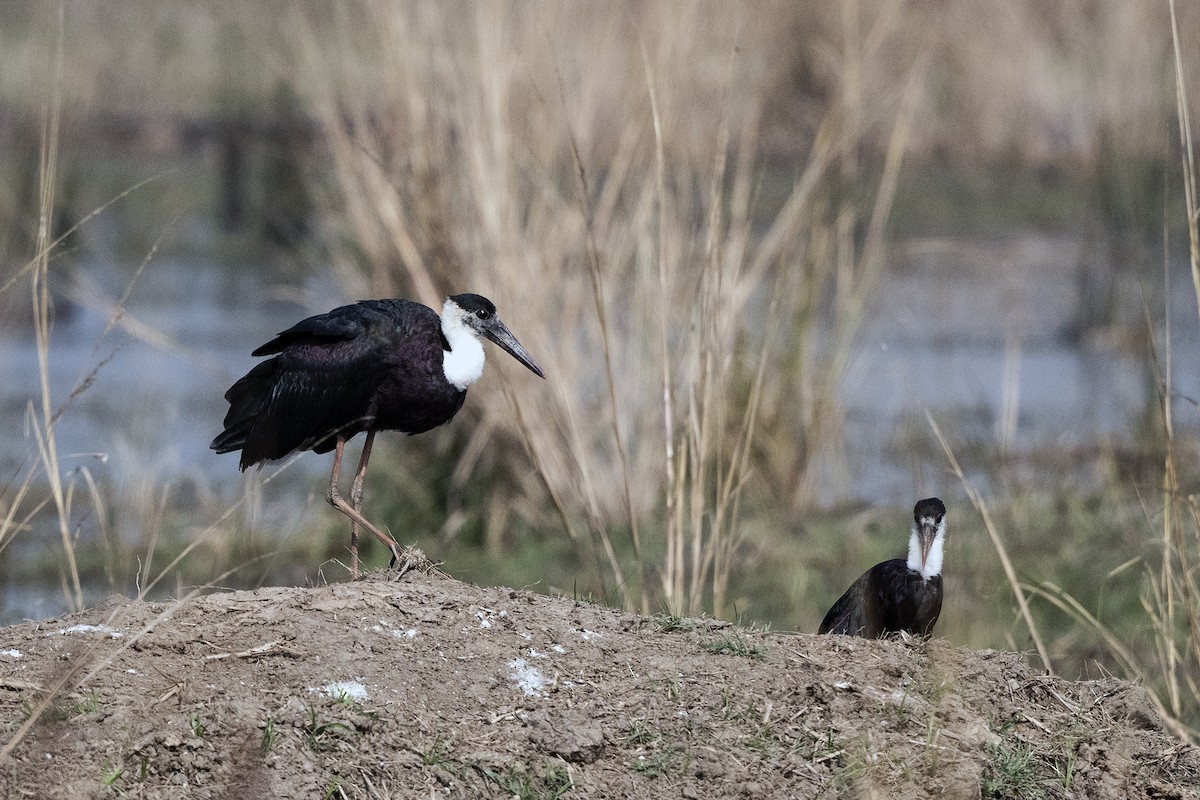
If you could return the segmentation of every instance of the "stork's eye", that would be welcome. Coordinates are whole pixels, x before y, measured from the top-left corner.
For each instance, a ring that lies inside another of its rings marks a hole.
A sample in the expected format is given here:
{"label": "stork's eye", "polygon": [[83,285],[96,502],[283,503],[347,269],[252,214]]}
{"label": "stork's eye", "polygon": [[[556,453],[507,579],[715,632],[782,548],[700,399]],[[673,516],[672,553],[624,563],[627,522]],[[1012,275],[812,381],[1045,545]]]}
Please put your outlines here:
{"label": "stork's eye", "polygon": [[491,313],[486,309],[478,309],[474,312],[478,319],[482,320],[486,320],[491,317]]}

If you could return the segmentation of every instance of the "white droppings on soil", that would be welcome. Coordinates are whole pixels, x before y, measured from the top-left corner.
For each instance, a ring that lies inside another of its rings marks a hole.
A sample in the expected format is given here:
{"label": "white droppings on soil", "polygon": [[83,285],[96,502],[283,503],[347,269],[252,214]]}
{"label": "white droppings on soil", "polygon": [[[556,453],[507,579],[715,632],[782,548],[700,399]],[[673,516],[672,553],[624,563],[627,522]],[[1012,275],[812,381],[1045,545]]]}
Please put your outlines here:
{"label": "white droppings on soil", "polygon": [[[353,681],[335,681],[326,685],[320,692],[325,695],[336,699],[347,698],[361,701],[370,698],[366,688],[362,683]],[[314,688],[309,691],[317,691]]]}
{"label": "white droppings on soil", "polygon": [[67,628],[61,628],[56,631],[47,632],[45,636],[63,635],[73,633],[100,633],[108,636],[111,638],[119,638],[125,635],[121,632],[113,629],[106,625],[97,625],[77,624]]}
{"label": "white droppings on soil", "polygon": [[542,696],[545,683],[545,678],[537,668],[530,665],[525,659],[519,658],[509,661],[507,666],[512,670],[510,677],[523,692],[527,696]]}
{"label": "white droppings on soil", "polygon": [[379,620],[378,624],[374,625],[370,628],[371,631],[383,634],[389,634],[395,638],[405,638],[412,639],[417,637],[418,633],[416,628],[403,629],[394,627],[388,620]]}
{"label": "white droppings on soil", "polygon": [[14,649],[8,649],[4,650],[0,650],[0,655],[6,656],[11,658],[18,659],[23,657],[23,653],[21,651]]}

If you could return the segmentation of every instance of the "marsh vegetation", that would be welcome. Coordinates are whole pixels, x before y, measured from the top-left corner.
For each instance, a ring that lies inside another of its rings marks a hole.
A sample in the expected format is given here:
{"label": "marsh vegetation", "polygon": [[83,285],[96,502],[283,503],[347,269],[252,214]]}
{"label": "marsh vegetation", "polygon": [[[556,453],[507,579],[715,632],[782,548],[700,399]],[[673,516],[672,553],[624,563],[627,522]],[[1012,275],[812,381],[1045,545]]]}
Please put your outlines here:
{"label": "marsh vegetation", "polygon": [[[447,291],[479,291],[490,297],[551,378],[534,386],[496,358],[453,426],[413,439],[380,441],[367,491],[378,520],[471,583],[514,585],[682,618],[702,613],[807,631],[860,570],[901,550],[912,500],[937,493],[951,506],[946,606],[937,634],[959,645],[1030,651],[1033,665],[1072,677],[1112,673],[1144,681],[1180,735],[1200,727],[1200,522],[1197,219],[1191,114],[1200,77],[1200,9],[1159,3],[844,3],[813,4],[340,4],[328,7],[214,2],[148,12],[143,5],[13,4],[1,35],[0,282],[7,438],[0,467],[0,574],[7,604],[48,585],[53,615],[115,592],[151,598],[211,587],[345,580],[343,525],[324,505],[314,456],[288,460],[241,480],[232,461],[172,443],[218,430],[223,389],[250,364],[248,351],[293,320],[363,296],[405,296],[436,306]],[[55,371],[75,316],[90,321],[80,363]],[[249,282],[268,287],[259,311],[239,305]],[[145,376],[163,371],[187,390],[175,397]],[[177,327],[200,302],[207,310],[193,335]],[[973,379],[947,403],[938,391],[969,372]],[[147,302],[156,275],[167,275],[161,301]]]}

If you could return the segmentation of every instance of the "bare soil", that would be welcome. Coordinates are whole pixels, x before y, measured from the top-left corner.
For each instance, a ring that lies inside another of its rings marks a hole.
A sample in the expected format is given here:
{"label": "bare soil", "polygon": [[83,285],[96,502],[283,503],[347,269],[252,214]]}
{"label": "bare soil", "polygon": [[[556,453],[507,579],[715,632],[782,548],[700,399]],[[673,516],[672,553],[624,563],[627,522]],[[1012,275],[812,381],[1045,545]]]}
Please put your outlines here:
{"label": "bare soil", "polygon": [[1164,729],[1143,689],[1121,680],[1070,681],[1037,674],[1020,654],[959,649],[943,641],[882,641],[756,631],[710,620],[651,619],[584,602],[462,583],[428,569],[399,576],[380,571],[353,583],[208,594],[162,604],[115,599],[87,613],[0,629],[0,726],[7,751],[0,754],[0,796],[48,798],[470,797],[577,798],[875,797],[1200,798],[1200,754]]}

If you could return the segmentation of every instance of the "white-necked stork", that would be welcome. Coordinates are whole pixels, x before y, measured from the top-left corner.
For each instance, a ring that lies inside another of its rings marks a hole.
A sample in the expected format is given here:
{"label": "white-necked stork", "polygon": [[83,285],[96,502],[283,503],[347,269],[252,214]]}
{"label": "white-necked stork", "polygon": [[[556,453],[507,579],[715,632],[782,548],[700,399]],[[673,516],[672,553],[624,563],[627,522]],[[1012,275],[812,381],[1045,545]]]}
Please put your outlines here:
{"label": "white-necked stork", "polygon": [[907,559],[893,559],[877,564],[857,579],[825,615],[818,632],[877,638],[902,631],[928,638],[940,614],[943,596],[941,571],[946,531],[945,506],[939,498],[926,498],[915,504]]}
{"label": "white-necked stork", "polygon": [[[425,305],[402,299],[366,300],[302,320],[253,352],[252,356],[274,356],[256,365],[224,394],[230,405],[222,431],[209,446],[219,453],[241,451],[240,469],[305,450],[335,453],[327,501],[351,520],[351,572],[357,576],[359,525],[385,542],[396,561],[397,543],[361,514],[363,481],[376,431],[397,430],[411,435],[427,431],[451,420],[463,405],[467,389],[481,376],[485,359],[481,336],[492,340],[541,378],[543,371],[498,317],[493,303],[478,294],[454,294],[445,301],[441,315]],[[338,479],[345,442],[362,431],[367,434],[348,502],[338,492]]]}

